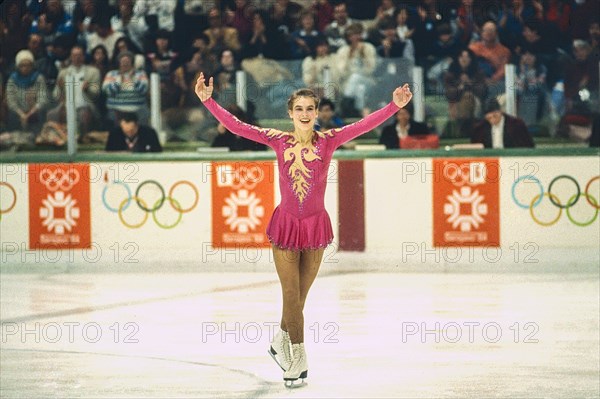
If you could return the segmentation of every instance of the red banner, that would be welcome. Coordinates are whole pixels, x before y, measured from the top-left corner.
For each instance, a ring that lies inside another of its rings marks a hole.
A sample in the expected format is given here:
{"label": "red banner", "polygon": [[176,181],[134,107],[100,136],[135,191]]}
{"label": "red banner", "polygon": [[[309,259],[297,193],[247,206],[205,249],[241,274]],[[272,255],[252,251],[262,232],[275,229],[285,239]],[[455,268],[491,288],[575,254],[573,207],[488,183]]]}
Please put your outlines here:
{"label": "red banner", "polygon": [[80,248],[91,248],[91,240],[90,195],[89,164],[28,164],[29,193],[30,249],[48,248],[53,249]]}
{"label": "red banner", "polygon": [[434,246],[442,247],[449,246],[491,246],[498,247],[500,243],[499,214],[499,189],[500,171],[498,159],[460,159],[434,159],[433,208],[433,214],[434,230],[433,234]]}
{"label": "red banner", "polygon": [[256,247],[269,247],[270,244],[266,235],[266,228],[274,209],[274,195],[273,162],[215,162],[211,165],[213,169],[212,178],[212,234],[213,248],[235,248],[247,246]]}

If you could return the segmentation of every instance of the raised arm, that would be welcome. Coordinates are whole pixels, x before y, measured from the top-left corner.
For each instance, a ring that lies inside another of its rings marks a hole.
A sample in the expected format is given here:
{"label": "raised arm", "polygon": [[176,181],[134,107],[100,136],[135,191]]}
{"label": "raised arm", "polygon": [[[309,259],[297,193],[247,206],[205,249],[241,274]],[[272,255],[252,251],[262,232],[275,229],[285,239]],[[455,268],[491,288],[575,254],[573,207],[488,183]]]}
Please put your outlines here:
{"label": "raised arm", "polygon": [[336,148],[360,135],[370,131],[384,122],[391,117],[401,108],[407,105],[413,96],[407,83],[404,86],[396,88],[393,94],[393,101],[384,107],[374,112],[362,119],[354,123],[338,129],[331,129],[330,134]]}
{"label": "raised arm", "polygon": [[211,77],[207,86],[205,80],[203,73],[200,73],[195,87],[195,91],[198,97],[215,118],[228,130],[233,133],[248,139],[254,141],[271,146],[270,139],[277,135],[278,131],[271,129],[264,129],[241,121],[221,106],[212,98],[213,87],[213,78]]}

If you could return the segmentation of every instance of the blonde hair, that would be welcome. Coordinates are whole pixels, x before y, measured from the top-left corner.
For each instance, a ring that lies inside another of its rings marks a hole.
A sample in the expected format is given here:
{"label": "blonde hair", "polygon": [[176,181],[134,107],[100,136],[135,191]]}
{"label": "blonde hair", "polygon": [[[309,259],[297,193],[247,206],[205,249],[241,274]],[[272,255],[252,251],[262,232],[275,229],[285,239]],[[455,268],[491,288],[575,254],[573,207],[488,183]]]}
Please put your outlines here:
{"label": "blonde hair", "polygon": [[288,110],[292,110],[293,109],[293,105],[296,100],[301,97],[306,97],[311,98],[314,100],[315,104],[315,108],[318,109],[319,101],[320,101],[318,96],[316,95],[314,91],[310,89],[304,88],[305,89],[300,89],[294,92],[290,97],[287,104],[288,106]]}

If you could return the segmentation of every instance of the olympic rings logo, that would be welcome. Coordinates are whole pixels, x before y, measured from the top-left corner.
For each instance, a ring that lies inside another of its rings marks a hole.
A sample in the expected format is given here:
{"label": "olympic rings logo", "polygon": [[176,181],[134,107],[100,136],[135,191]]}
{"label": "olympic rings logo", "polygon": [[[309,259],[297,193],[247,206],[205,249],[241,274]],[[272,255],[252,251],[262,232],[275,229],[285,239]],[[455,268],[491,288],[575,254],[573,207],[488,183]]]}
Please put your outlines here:
{"label": "olympic rings logo", "polygon": [[6,182],[4,182],[0,181],[0,190],[2,187],[6,187],[10,192],[12,196],[12,199],[6,207],[4,207],[6,203],[0,203],[0,220],[2,219],[2,215],[5,214],[9,213],[15,207],[17,199],[17,195],[16,191],[12,185]]}
{"label": "olympic rings logo", "polygon": [[[596,198],[589,192],[592,185],[595,181],[600,181],[600,175],[592,178],[587,182],[583,194],[579,184],[576,179],[568,175],[559,175],[552,179],[546,192],[538,178],[532,175],[526,175],[520,177],[513,183],[511,192],[513,200],[516,205],[524,209],[528,209],[533,220],[538,224],[542,226],[551,226],[558,222],[562,214],[562,211],[565,210],[568,218],[573,224],[581,227],[585,227],[590,225],[596,221],[600,207]],[[520,182],[535,182],[540,191],[531,200],[525,203],[518,200],[516,194],[516,189]],[[579,201],[582,196],[594,210],[594,214],[589,220],[583,221],[576,220],[571,213],[570,209]],[[557,214],[553,219],[546,221],[540,219],[535,213],[535,209],[542,201],[545,196],[558,209]],[[556,183],[561,180],[565,180],[573,184],[575,189],[574,194],[567,199],[560,199],[556,194],[552,193],[552,189]]]}
{"label": "olympic rings logo", "polygon": [[441,176],[447,181],[457,187],[461,187],[465,185],[476,185],[483,184],[487,182],[493,182],[498,180],[500,175],[499,166],[498,164],[491,163],[470,161],[470,162],[457,163],[453,162],[444,162],[441,172]]}
{"label": "olympic rings logo", "polygon": [[62,191],[69,191],[79,182],[80,178],[79,172],[75,169],[71,169],[65,170],[61,168],[57,168],[53,170],[49,168],[43,168],[39,175],[40,180],[46,187],[49,191],[54,192],[60,189]]}
{"label": "olympic rings logo", "polygon": [[[127,227],[133,229],[142,227],[146,222],[150,213],[156,225],[164,229],[171,229],[177,226],[180,222],[184,213],[188,213],[195,209],[199,200],[199,194],[198,190],[194,184],[184,179],[173,184],[166,195],[163,186],[158,182],[154,180],[147,180],[142,182],[137,188],[134,196],[129,186],[125,183],[117,180],[105,186],[102,193],[102,200],[105,207],[110,211],[118,214],[120,221]],[[180,202],[174,198],[175,190],[182,186],[187,186],[192,189],[194,196],[192,204],[186,207],[182,207]],[[178,213],[177,219],[170,224],[164,223],[158,220],[157,212],[162,208],[166,202]],[[124,212],[128,209],[132,202],[145,213],[140,222],[134,223],[129,222],[125,219]],[[117,206],[112,206],[108,203],[107,196],[108,191],[115,186],[122,187],[126,193],[126,197],[119,201]],[[160,193],[160,197],[153,202],[149,203],[142,198],[142,191],[144,187],[155,187]]]}

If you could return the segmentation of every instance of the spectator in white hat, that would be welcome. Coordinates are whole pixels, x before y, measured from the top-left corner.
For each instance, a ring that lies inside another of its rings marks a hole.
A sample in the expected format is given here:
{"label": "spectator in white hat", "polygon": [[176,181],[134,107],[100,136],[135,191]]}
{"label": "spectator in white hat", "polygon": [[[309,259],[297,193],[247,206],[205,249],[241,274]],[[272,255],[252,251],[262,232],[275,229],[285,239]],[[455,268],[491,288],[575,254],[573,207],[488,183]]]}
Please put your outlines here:
{"label": "spectator in white hat", "polygon": [[15,57],[15,65],[16,69],[9,77],[6,88],[8,111],[8,121],[7,126],[9,130],[20,130],[37,134],[44,122],[41,117],[48,102],[48,97],[46,83],[44,76],[34,68],[34,55],[28,50],[20,50]]}

